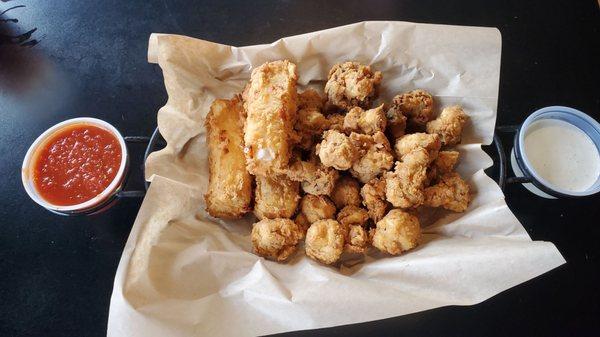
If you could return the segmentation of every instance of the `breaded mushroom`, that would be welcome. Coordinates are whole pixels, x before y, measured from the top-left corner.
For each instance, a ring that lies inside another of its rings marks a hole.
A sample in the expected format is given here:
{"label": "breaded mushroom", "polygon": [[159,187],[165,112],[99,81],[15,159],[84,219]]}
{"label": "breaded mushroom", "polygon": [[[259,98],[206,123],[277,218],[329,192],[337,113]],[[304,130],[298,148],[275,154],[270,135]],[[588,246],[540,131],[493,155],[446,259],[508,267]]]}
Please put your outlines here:
{"label": "breaded mushroom", "polygon": [[323,131],[329,128],[329,121],[322,113],[322,111],[324,100],[315,89],[310,89],[298,94],[298,106],[297,117],[294,128],[298,138],[296,146],[307,151],[313,145],[315,140],[318,139]]}
{"label": "breaded mushroom", "polygon": [[297,111],[298,117],[294,126],[294,129],[298,136],[298,138],[296,145],[300,148],[306,150],[310,149],[314,143],[315,139],[318,139],[322,132],[323,131],[329,128],[329,121],[317,108],[304,108]]}
{"label": "breaded mushroom", "polygon": [[328,130],[335,130],[341,132],[345,131],[344,130],[343,123],[344,125],[344,119],[345,119],[344,115],[337,113],[332,113],[327,116],[328,124]]}
{"label": "breaded mushroom", "polygon": [[295,252],[297,245],[303,234],[295,223],[289,219],[277,218],[279,219],[264,219],[254,224],[252,229],[251,238],[254,252],[258,255],[278,261],[284,261]]}
{"label": "breaded mushroom", "polygon": [[310,226],[310,221],[309,223],[305,215],[301,212],[300,211],[294,219],[294,221],[298,226],[302,234],[302,238],[306,237],[305,236],[306,232]]}
{"label": "breaded mushroom", "polygon": [[335,220],[328,219],[316,221],[311,225],[306,234],[305,245],[306,255],[324,264],[332,264],[339,260],[344,248],[346,231],[342,225]]}
{"label": "breaded mushroom", "polygon": [[423,148],[428,151],[429,159],[430,163],[434,161],[437,157],[441,146],[441,142],[439,136],[435,134],[419,133],[412,134],[408,134],[398,139],[395,144],[395,151],[399,159],[401,159],[407,154],[417,148]]}
{"label": "breaded mushroom", "polygon": [[335,185],[331,194],[331,199],[339,210],[346,206],[349,205],[359,206],[361,204],[360,187],[358,181],[352,177],[344,176],[339,179]]}
{"label": "breaded mushroom", "polygon": [[453,171],[458,161],[459,157],[459,151],[439,151],[438,156],[432,164],[428,167],[427,172],[427,179],[424,186],[429,186],[437,181],[440,176]]}
{"label": "breaded mushroom", "polygon": [[456,212],[464,212],[467,208],[471,199],[469,185],[462,179],[458,173],[454,172],[444,174],[440,178],[440,182],[435,185],[429,187],[424,190],[424,205],[431,207],[440,207]]}
{"label": "breaded mushroom", "polygon": [[303,161],[294,159],[287,169],[279,171],[290,179],[301,183],[301,187],[305,193],[316,195],[331,195],[339,175],[338,171],[330,167],[324,167],[322,164],[311,161]]}
{"label": "breaded mushroom", "polygon": [[344,62],[333,66],[328,75],[328,80],[325,86],[325,91],[329,104],[343,110],[347,110],[354,106],[359,106],[363,108],[369,108],[373,100],[377,97],[379,84],[381,83],[382,75],[380,71],[372,72],[369,66],[365,66],[357,62]]}
{"label": "breaded mushroom", "polygon": [[347,229],[347,233],[345,241],[344,251],[350,253],[357,253],[361,254],[364,253],[368,246],[369,242],[369,238],[366,230],[364,227],[357,225],[350,225]]}
{"label": "breaded mushroom", "polygon": [[455,145],[461,142],[462,131],[464,126],[468,120],[468,116],[460,106],[451,106],[443,109],[439,117],[427,123],[426,130],[428,134],[439,134],[442,145],[450,146],[451,145]]}
{"label": "breaded mushroom", "polygon": [[375,108],[366,110],[366,111],[359,107],[354,107],[345,115],[343,127],[345,132],[356,132],[371,135],[375,134],[377,132],[385,132],[387,120],[384,110],[384,104],[382,104]]}
{"label": "breaded mushroom", "polygon": [[417,207],[423,204],[424,198],[423,190],[427,177],[426,173],[429,162],[429,154],[425,149],[419,147],[404,156],[402,162],[396,162],[395,171],[386,172],[385,176],[386,182],[386,198],[390,203],[396,207],[406,208]]}
{"label": "breaded mushroom", "polygon": [[350,139],[356,144],[357,148],[360,148],[361,156],[353,164],[351,168],[350,173],[362,183],[366,183],[392,167],[394,160],[390,145],[385,135],[381,132],[378,132],[371,136],[353,133],[350,135]]}
{"label": "breaded mushroom", "polygon": [[384,177],[375,178],[370,181],[366,184],[362,186],[361,190],[361,194],[363,201],[363,205],[367,208],[369,215],[372,220],[376,222],[380,220],[385,214],[388,208],[388,204],[385,198],[386,194],[386,183]]}
{"label": "breaded mushroom", "polygon": [[393,99],[392,107],[401,112],[407,119],[407,125],[410,129],[417,130],[423,130],[427,122],[431,120],[433,113],[433,108],[434,102],[431,94],[423,90],[418,89],[410,92],[397,95]]}
{"label": "breaded mushroom", "polygon": [[458,161],[460,155],[458,151],[439,151],[438,155],[432,165],[436,167],[437,173],[441,175],[452,172]]}
{"label": "breaded mushroom", "polygon": [[398,138],[403,136],[405,134],[407,118],[403,114],[398,108],[397,106],[393,105],[386,111],[387,124],[386,128],[386,132],[392,141]]}
{"label": "breaded mushroom", "polygon": [[350,168],[359,157],[360,155],[359,149],[355,146],[349,137],[342,133],[334,130],[328,130],[323,135],[323,139],[321,143],[317,145],[317,153],[323,165],[327,167],[333,167],[338,170],[346,170]]}
{"label": "breaded mushroom", "polygon": [[337,221],[346,227],[354,225],[359,226],[366,226],[367,222],[369,219],[369,215],[367,211],[363,208],[356,206],[352,205],[348,205],[341,209],[337,215]]}
{"label": "breaded mushroom", "polygon": [[389,254],[396,255],[408,250],[415,248],[418,244],[421,234],[420,225],[417,217],[399,209],[393,209],[382,219],[376,223],[376,228],[371,230],[372,238],[371,237],[372,245],[381,251]]}
{"label": "breaded mushroom", "polygon": [[318,109],[314,108],[306,108],[298,110],[298,118],[295,125],[295,129],[299,131],[314,134],[319,134],[325,130],[329,127],[329,122],[325,116]]}
{"label": "breaded mushroom", "polygon": [[300,211],[305,215],[308,222],[313,223],[319,220],[326,219],[335,219],[336,208],[333,202],[326,196],[322,195],[318,196],[307,194],[302,197],[300,204]]}

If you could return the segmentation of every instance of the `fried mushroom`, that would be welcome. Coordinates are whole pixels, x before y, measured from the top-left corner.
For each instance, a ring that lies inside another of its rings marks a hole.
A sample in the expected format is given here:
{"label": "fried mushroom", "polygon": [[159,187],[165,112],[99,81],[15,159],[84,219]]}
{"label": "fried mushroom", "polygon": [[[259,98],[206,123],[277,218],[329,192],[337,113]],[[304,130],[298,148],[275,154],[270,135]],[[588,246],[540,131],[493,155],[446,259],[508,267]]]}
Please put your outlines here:
{"label": "fried mushroom", "polygon": [[427,178],[426,174],[429,161],[429,156],[427,152],[424,148],[418,148],[404,156],[402,162],[396,162],[395,171],[386,172],[385,176],[386,182],[386,198],[394,207],[408,208],[420,206],[424,200],[424,196],[423,191],[425,182]]}
{"label": "fried mushroom", "polygon": [[377,222],[376,227],[371,231],[372,237],[372,245],[381,251],[393,255],[397,255],[408,250],[415,248],[418,244],[421,234],[420,225],[416,216],[398,209],[392,209],[387,215]]}
{"label": "fried mushroom", "polygon": [[251,233],[251,239],[254,252],[258,255],[271,259],[279,261],[284,261],[295,252],[297,245],[303,234],[296,224],[291,219],[285,219],[280,218],[276,219],[264,219],[254,224]]}
{"label": "fried mushroom", "polygon": [[303,196],[300,203],[300,211],[305,215],[308,222],[313,223],[319,220],[326,219],[335,219],[336,208],[332,201],[326,196],[317,196],[308,194]]}
{"label": "fried mushroom", "polygon": [[433,106],[434,102],[431,94],[423,90],[418,89],[398,95],[393,98],[393,102],[392,104],[393,108],[402,113],[407,119],[407,126],[414,130],[422,130],[428,121],[432,118],[433,112]]}
{"label": "fried mushroom", "polygon": [[346,232],[343,226],[335,220],[327,219],[317,221],[312,224],[306,233],[305,246],[306,255],[324,264],[332,264],[339,260],[344,248]]}
{"label": "fried mushroom", "polygon": [[368,211],[363,208],[356,206],[352,205],[348,205],[339,211],[337,217],[337,221],[343,225],[347,227],[354,225],[355,226],[366,226],[368,219],[369,221],[369,216]]}
{"label": "fried mushroom", "polygon": [[366,230],[364,227],[357,225],[348,226],[347,233],[345,241],[344,251],[350,253],[357,253],[361,254],[364,253],[368,246],[369,242],[369,238]]}
{"label": "fried mushroom", "polygon": [[362,183],[366,183],[392,167],[394,160],[389,142],[382,132],[378,132],[371,136],[353,133],[350,136],[351,140],[355,143],[361,154],[360,158],[353,163],[350,173]]}
{"label": "fried mushroom", "polygon": [[325,94],[327,95],[328,103],[342,110],[347,110],[354,106],[359,106],[363,108],[369,108],[372,102],[377,96],[378,87],[382,79],[382,75],[380,71],[372,72],[369,66],[363,65],[357,62],[346,62],[335,64],[328,74],[328,80],[325,86]]}
{"label": "fried mushroom", "polygon": [[338,170],[346,170],[352,167],[355,161],[359,158],[360,154],[359,150],[353,143],[349,137],[342,133],[334,130],[328,130],[323,135],[323,139],[321,143],[317,145],[317,153],[323,165],[327,167],[332,167]]}
{"label": "fried mushroom", "polygon": [[464,126],[468,120],[468,116],[460,106],[453,106],[444,108],[439,117],[427,123],[426,130],[428,134],[439,134],[442,145],[450,146],[455,145],[461,142],[462,131]]}
{"label": "fried mushroom", "polygon": [[358,181],[352,177],[344,176],[338,180],[331,194],[331,198],[334,203],[339,210],[348,205],[358,206],[361,204],[360,187]]}
{"label": "fried mushroom", "polygon": [[471,199],[469,185],[462,179],[458,173],[454,172],[444,174],[440,178],[440,182],[435,185],[429,187],[424,190],[424,205],[431,207],[440,207],[456,212],[464,212],[467,208]]}
{"label": "fried mushroom", "polygon": [[387,123],[386,132],[392,141],[398,138],[403,136],[405,134],[407,117],[403,115],[402,111],[399,110],[397,106],[393,105],[386,111]]}
{"label": "fried mushroom", "polygon": [[429,162],[433,162],[437,157],[441,146],[441,142],[439,136],[435,134],[419,133],[412,134],[408,134],[398,139],[395,144],[395,151],[399,159],[401,159],[406,155],[417,148],[423,148],[428,151],[429,158]]}
{"label": "fried mushroom", "polygon": [[353,107],[345,116],[343,126],[345,132],[356,132],[371,135],[375,134],[377,132],[384,132],[387,124],[387,119],[383,109],[384,105],[382,104],[375,108],[366,110],[366,111],[359,107]]}
{"label": "fried mushroom", "polygon": [[361,196],[363,200],[363,205],[367,208],[369,216],[372,220],[376,222],[380,220],[385,214],[387,210],[388,204],[385,198],[386,196],[386,183],[384,177],[375,178],[370,181],[366,184],[362,186],[361,191]]}

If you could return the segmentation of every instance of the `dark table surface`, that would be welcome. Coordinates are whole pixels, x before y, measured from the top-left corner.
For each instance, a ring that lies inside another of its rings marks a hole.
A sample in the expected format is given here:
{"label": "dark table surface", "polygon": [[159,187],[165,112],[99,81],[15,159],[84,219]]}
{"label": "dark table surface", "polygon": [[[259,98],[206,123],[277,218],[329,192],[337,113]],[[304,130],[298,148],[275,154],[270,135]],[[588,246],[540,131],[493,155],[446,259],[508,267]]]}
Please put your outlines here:
{"label": "dark table surface", "polygon": [[[0,218],[3,222],[0,237],[0,336],[105,336],[114,273],[141,200],[124,200],[107,212],[93,217],[69,218],[56,216],[35,205],[26,195],[20,181],[20,163],[30,143],[44,130],[59,121],[78,116],[92,116],[106,120],[128,135],[149,135],[156,124],[156,111],[167,101],[160,68],[146,62],[147,40],[151,32],[177,33],[232,45],[267,43],[278,38],[366,20],[397,20],[432,23],[498,27],[502,34],[503,50],[497,124],[517,124],[535,109],[550,105],[573,106],[600,120],[600,13],[597,1],[469,1],[459,2],[422,0],[406,1],[333,2],[309,1],[298,2],[244,1],[221,2],[197,1],[51,1],[1,0],[0,12],[12,6],[27,5],[4,14],[3,19],[18,18],[18,22],[0,22],[0,147],[1,159]],[[533,239],[553,241],[568,262],[551,272],[506,291],[476,306],[447,307],[385,320],[306,332],[294,332],[289,336],[352,336],[375,335],[479,336],[525,335],[534,336],[599,335],[600,327],[599,255],[600,251],[600,196],[576,200],[546,200],[532,195],[519,185],[510,185],[506,191],[506,201]],[[22,33],[37,28],[23,47],[10,46],[6,35]],[[134,150],[132,168],[140,167],[142,148]],[[132,186],[141,188],[141,176],[132,177]]]}

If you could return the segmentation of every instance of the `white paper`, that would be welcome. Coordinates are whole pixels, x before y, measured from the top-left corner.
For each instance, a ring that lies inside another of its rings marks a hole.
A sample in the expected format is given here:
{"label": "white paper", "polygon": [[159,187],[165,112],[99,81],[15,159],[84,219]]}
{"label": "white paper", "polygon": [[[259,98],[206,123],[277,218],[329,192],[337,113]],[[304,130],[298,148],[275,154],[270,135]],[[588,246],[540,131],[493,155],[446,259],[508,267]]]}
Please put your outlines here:
{"label": "white paper", "polygon": [[[401,315],[448,305],[468,305],[477,303],[561,265],[566,262],[551,242],[532,241],[506,205],[501,189],[482,171],[493,163],[480,144],[490,144],[493,135],[498,95],[501,39],[498,29],[391,22],[363,22],[318,32],[284,38],[271,44],[237,48],[181,36],[153,34],[150,39],[149,61],[161,65],[169,100],[158,112],[158,127],[168,143],[166,148],[151,155],[146,164],[147,179],[152,182],[130,234],[116,274],[109,315],[108,336],[249,336],[362,322]],[[439,105],[461,104],[471,118],[460,146],[461,160],[457,169],[475,190],[474,200],[464,214],[438,210],[421,215],[424,239],[418,248],[404,255],[392,257],[371,251],[362,261],[346,260],[338,267],[324,266],[304,256],[302,248],[286,265],[269,261],[252,254],[249,235],[252,218],[226,222],[207,217],[203,196],[208,180],[203,119],[213,98],[228,98],[242,90],[253,68],[267,61],[286,58],[298,64],[299,84],[322,88],[328,71],[334,63],[354,59],[384,73],[380,100],[389,102],[396,93],[421,88],[432,92]]]}

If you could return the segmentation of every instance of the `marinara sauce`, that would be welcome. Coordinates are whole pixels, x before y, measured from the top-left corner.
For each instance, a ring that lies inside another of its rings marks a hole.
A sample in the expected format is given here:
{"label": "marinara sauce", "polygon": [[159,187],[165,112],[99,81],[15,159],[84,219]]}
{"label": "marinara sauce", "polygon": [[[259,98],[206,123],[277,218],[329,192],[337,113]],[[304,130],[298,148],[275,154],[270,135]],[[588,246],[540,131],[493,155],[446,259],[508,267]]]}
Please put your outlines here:
{"label": "marinara sauce", "polygon": [[119,169],[122,157],[121,148],[118,140],[111,132],[99,127],[87,124],[75,124],[60,129],[50,136],[37,150],[33,163],[33,183],[39,195],[49,203],[60,206],[80,204],[93,198],[105,190],[115,177]]}

